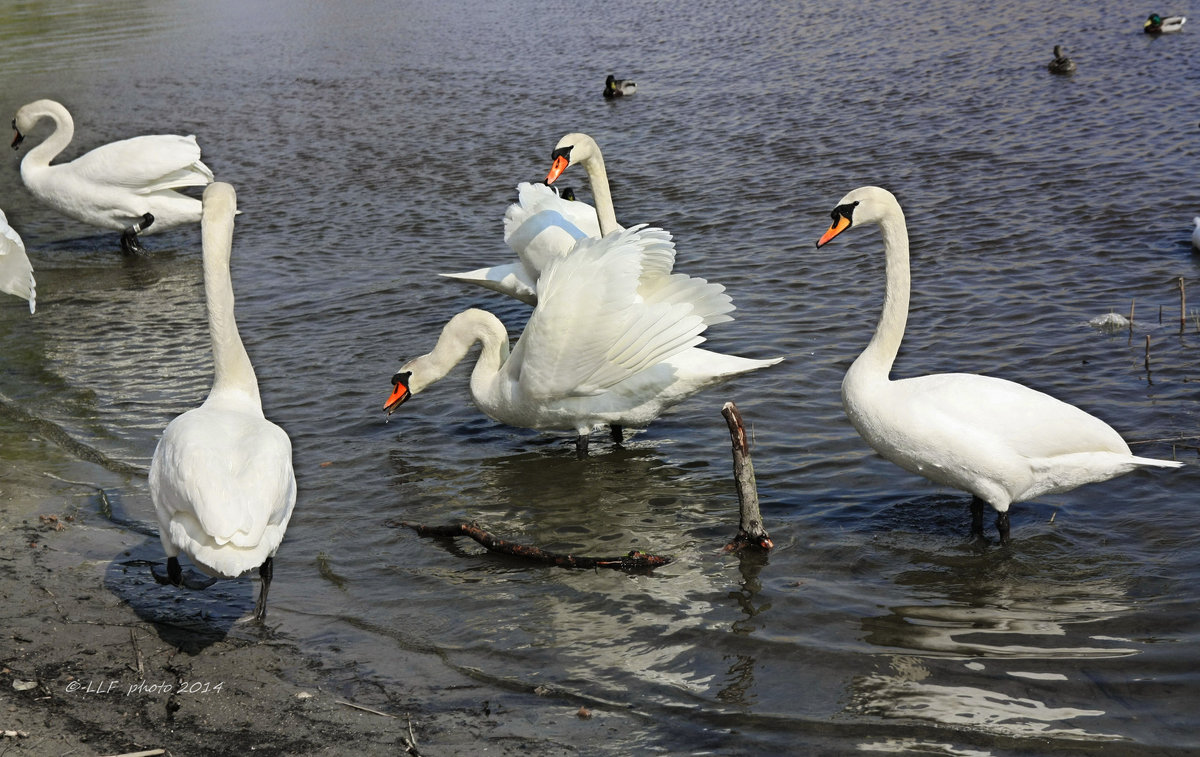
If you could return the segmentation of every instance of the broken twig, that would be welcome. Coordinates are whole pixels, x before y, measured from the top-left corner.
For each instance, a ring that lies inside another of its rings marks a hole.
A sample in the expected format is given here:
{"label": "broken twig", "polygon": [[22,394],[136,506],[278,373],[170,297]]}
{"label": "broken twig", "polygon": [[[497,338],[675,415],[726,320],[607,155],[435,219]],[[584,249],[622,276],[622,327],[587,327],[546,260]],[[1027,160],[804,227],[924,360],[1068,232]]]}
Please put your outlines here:
{"label": "broken twig", "polygon": [[740,519],[738,534],[725,546],[725,551],[739,551],[746,548],[770,550],[774,545],[762,523],[753,465],[751,459],[744,424],[735,404],[731,401],[723,405],[722,412],[728,425],[732,443],[734,476],[738,494]]}

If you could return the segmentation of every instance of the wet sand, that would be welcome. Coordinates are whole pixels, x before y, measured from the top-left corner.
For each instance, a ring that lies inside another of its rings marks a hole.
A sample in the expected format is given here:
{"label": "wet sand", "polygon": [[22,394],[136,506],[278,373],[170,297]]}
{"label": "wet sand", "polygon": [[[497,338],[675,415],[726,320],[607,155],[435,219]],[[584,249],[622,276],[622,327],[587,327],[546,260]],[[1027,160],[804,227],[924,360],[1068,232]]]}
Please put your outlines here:
{"label": "wet sand", "polygon": [[144,533],[120,527],[101,514],[108,485],[122,478],[98,466],[70,459],[56,445],[36,437],[24,437],[0,418],[0,589],[0,755],[118,755],[161,749],[167,755],[522,754],[604,753],[605,732],[616,724],[578,716],[578,703],[527,693],[520,706],[496,700],[494,687],[481,686],[423,654],[412,653],[413,680],[397,687],[374,679],[365,666],[329,661],[302,649],[270,623],[239,622],[217,632],[191,620],[175,625],[166,607],[162,621],[151,620],[113,589],[114,576],[124,586],[150,584],[147,566],[132,558],[147,538]]}

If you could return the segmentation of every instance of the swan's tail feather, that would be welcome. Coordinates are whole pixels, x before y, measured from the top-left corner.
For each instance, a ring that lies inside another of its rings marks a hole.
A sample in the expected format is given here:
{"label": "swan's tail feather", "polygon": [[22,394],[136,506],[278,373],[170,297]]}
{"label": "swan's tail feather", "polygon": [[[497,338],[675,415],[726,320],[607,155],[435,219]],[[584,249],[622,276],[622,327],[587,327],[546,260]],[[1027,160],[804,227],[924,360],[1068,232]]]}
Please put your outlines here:
{"label": "swan's tail feather", "polygon": [[1174,468],[1183,467],[1184,463],[1180,461],[1156,459],[1154,458],[1147,458],[1135,456],[1131,458],[1131,462],[1137,465],[1151,467]]}

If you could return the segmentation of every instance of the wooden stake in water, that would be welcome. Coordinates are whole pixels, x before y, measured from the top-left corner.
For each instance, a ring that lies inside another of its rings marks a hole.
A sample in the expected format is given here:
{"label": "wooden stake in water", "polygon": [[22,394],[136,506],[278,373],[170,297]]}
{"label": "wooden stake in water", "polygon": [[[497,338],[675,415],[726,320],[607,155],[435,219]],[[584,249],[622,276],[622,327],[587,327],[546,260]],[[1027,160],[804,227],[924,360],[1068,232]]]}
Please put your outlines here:
{"label": "wooden stake in water", "polygon": [[749,446],[742,418],[734,402],[726,402],[722,409],[722,414],[725,418],[730,432],[733,453],[734,475],[738,495],[740,520],[738,532],[733,541],[725,546],[726,551],[738,551],[748,548],[760,550],[770,550],[774,545],[762,522],[753,466],[750,456]]}
{"label": "wooden stake in water", "polygon": [[1186,326],[1186,298],[1184,277],[1180,276],[1178,279],[1178,285],[1180,296],[1180,333],[1182,336],[1185,332]]}
{"label": "wooden stake in water", "polygon": [[1151,335],[1147,334],[1145,340],[1145,357],[1144,364],[1148,374],[1150,370],[1150,336]]}

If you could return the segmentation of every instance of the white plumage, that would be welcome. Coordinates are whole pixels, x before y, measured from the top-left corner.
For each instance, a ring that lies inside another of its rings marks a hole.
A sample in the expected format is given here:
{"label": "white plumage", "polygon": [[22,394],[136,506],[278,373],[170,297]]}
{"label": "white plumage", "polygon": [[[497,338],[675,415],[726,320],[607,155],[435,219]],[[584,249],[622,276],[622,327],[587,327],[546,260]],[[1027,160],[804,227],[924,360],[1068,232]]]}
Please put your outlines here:
{"label": "white plumage", "polygon": [[236,198],[232,186],[216,182],[205,189],[202,227],[204,275],[215,375],[212,389],[204,404],[175,418],[167,427],[155,450],[150,471],[150,490],[160,524],[160,537],[168,559],[168,581],[179,585],[182,581],[177,555],[183,551],[199,569],[214,577],[232,578],[258,567],[263,581],[255,614],[260,620],[265,614],[273,557],[282,540],[295,503],[296,487],[291,458],[291,443],[285,431],[264,418],[255,373],[239,335],[234,314],[234,299],[229,266]]}
{"label": "white plumage", "polygon": [[644,427],[665,410],[697,392],[733,376],[779,362],[730,356],[696,348],[708,323],[727,319],[734,306],[719,284],[671,272],[675,252],[669,234],[659,229],[637,227],[598,239],[584,238],[567,254],[550,261],[537,283],[538,302],[511,354],[506,329],[494,315],[478,309],[463,311],[446,324],[433,351],[404,365],[393,379],[395,390],[384,407],[390,413],[410,397],[446,375],[478,341],[482,348],[471,377],[470,390],[477,407],[495,420],[517,427],[577,432],[581,454],[586,451],[587,434],[600,425]]}
{"label": "white plumage", "polygon": [[140,250],[137,235],[154,233],[201,220],[201,201],[175,190],[183,187],[204,186],[213,181],[213,173],[201,160],[200,149],[194,136],[154,135],[136,137],[103,145],[69,162],[53,165],[49,163],[73,140],[74,121],[64,106],[52,100],[38,100],[19,108],[13,123],[16,132],[12,146],[17,147],[39,120],[49,118],[56,128],[43,142],[30,150],[21,163],[21,174],[26,187],[39,201],[72,218],[96,227],[122,231],[122,247],[129,251]]}
{"label": "white plumage", "polygon": [[9,225],[4,212],[0,209],[0,290],[27,300],[31,314],[35,312],[36,300],[36,284],[31,263],[28,258],[22,239],[14,229]]}
{"label": "white plumage", "polygon": [[982,505],[985,501],[999,513],[997,524],[1002,542],[1008,542],[1010,503],[1068,491],[1086,483],[1108,480],[1140,466],[1177,467],[1182,463],[1134,456],[1119,434],[1103,421],[1071,405],[1014,382],[975,374],[937,374],[891,381],[890,373],[902,339],[908,314],[910,282],[908,239],[903,212],[892,193],[877,187],[863,187],[846,194],[832,213],[833,223],[817,244],[819,248],[851,226],[879,224],[886,253],[886,288],[882,315],[872,340],[848,370],[842,385],[842,399],[848,418],[863,439],[884,458],[933,481],[972,493],[973,531],[982,534]]}

